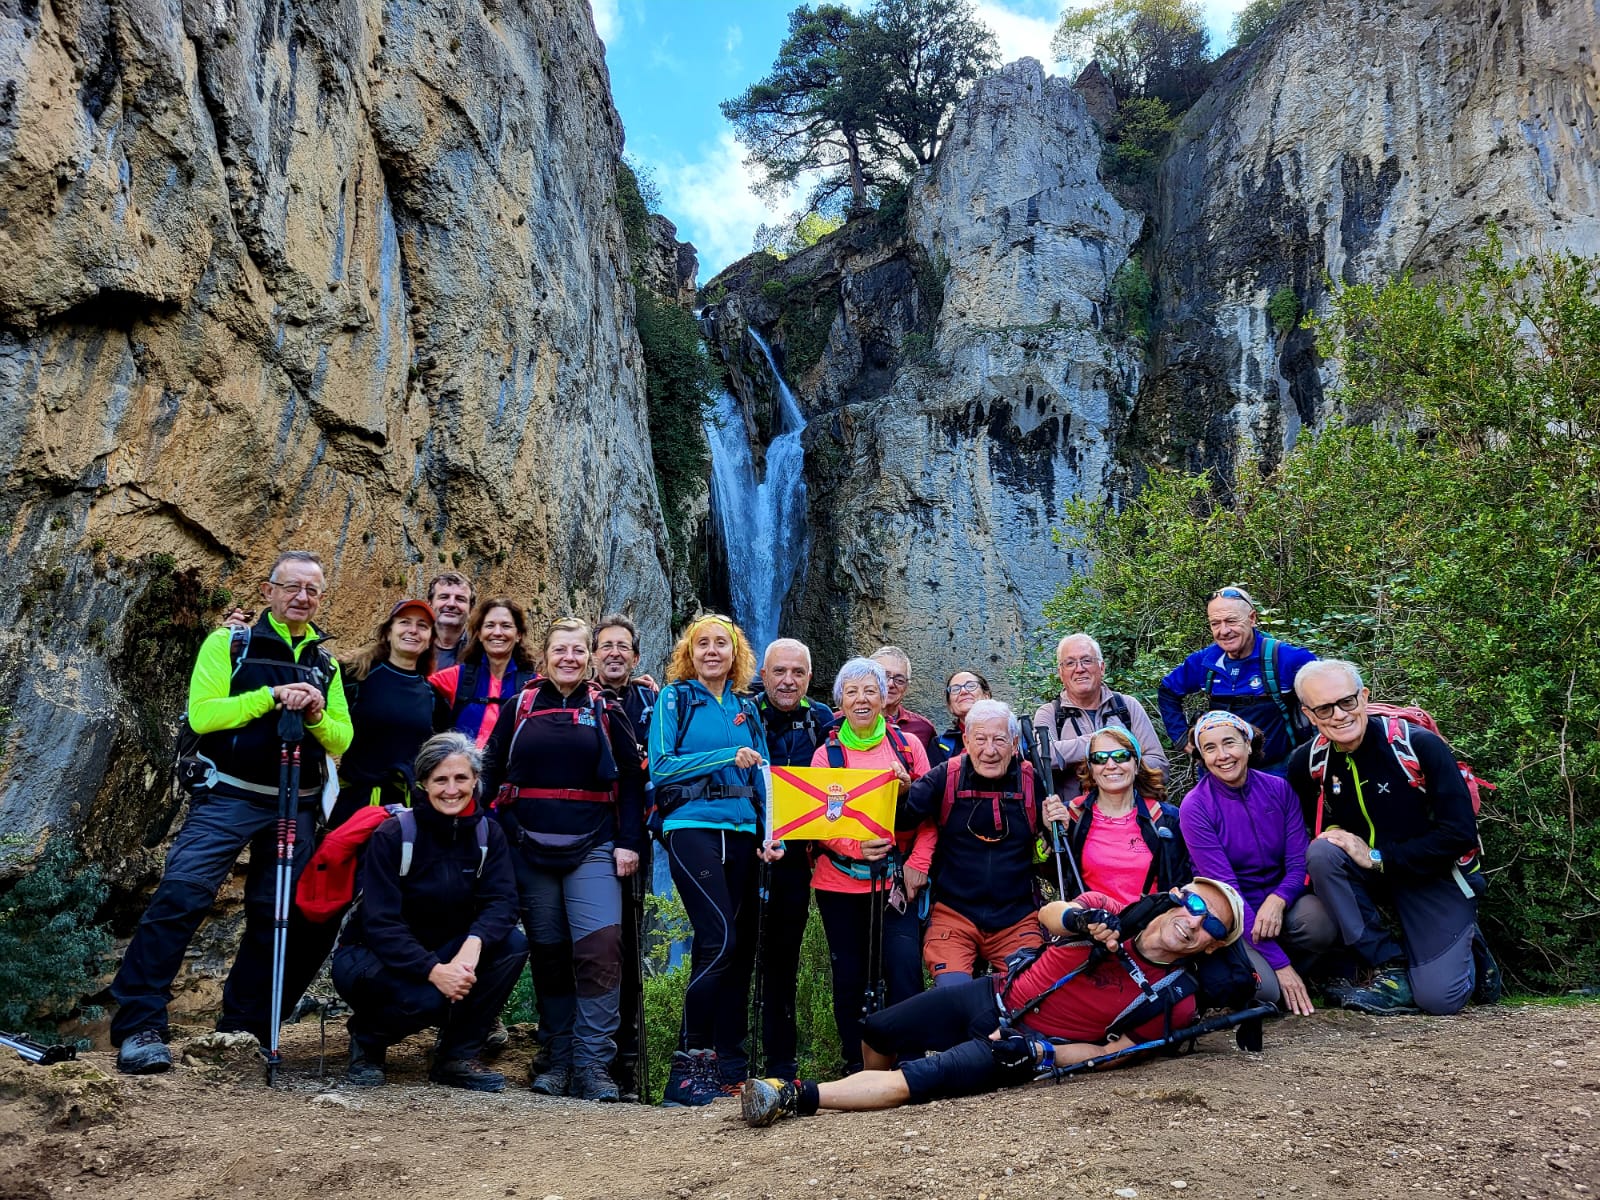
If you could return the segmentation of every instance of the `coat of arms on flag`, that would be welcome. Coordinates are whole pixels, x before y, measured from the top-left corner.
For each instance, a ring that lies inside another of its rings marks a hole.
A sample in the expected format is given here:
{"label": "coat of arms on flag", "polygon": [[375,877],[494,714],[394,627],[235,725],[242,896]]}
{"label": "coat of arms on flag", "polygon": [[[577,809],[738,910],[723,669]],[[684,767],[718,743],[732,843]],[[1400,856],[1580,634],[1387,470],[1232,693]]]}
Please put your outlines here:
{"label": "coat of arms on flag", "polygon": [[816,840],[837,838],[863,840],[893,837],[899,784],[893,771],[847,768],[771,767],[769,774],[769,840]]}

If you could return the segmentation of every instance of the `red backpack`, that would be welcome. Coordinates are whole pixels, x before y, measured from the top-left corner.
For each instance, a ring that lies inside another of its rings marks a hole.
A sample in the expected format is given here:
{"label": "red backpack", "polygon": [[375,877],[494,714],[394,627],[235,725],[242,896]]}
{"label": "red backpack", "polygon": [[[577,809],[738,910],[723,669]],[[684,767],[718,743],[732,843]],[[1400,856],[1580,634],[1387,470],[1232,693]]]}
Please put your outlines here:
{"label": "red backpack", "polygon": [[963,752],[947,760],[944,795],[937,823],[941,830],[948,821],[956,800],[986,796],[991,798],[996,830],[1001,829],[1001,801],[1019,799],[1023,802],[1030,834],[1036,836],[1041,828],[1034,787],[1035,774],[1032,762],[1024,758],[1021,764],[1021,780],[1022,792],[980,790],[973,788],[957,791],[963,760],[968,756]]}
{"label": "red backpack", "polygon": [[[1442,738],[1437,722],[1428,711],[1417,706],[1404,706],[1373,702],[1368,705],[1368,714],[1382,718],[1389,747],[1411,787],[1425,792],[1424,772],[1411,743],[1412,728],[1420,728]],[[1314,837],[1320,835],[1323,826],[1326,779],[1332,743],[1319,732],[1312,740],[1308,765],[1309,773],[1318,790]],[[1482,790],[1497,791],[1497,786],[1477,776],[1467,761],[1457,759],[1457,766],[1467,787],[1475,817],[1481,812]],[[1481,838],[1479,849],[1462,856],[1458,861],[1459,867],[1468,868],[1481,853]]]}
{"label": "red backpack", "polygon": [[[402,838],[399,874],[402,878],[409,873],[416,839],[416,819],[413,811],[401,805],[370,805],[357,810],[348,820],[325,836],[297,884],[294,903],[309,922],[321,924],[339,917],[354,900],[356,875],[361,852],[378,828],[393,815],[400,821]],[[488,824],[480,809],[476,830],[480,876],[487,856]]]}

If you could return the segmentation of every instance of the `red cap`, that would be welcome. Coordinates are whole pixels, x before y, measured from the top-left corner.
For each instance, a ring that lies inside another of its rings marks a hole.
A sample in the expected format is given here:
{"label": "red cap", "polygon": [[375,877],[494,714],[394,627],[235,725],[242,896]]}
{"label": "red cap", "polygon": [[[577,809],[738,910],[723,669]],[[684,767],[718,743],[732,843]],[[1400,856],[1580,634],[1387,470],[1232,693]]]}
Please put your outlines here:
{"label": "red cap", "polygon": [[431,624],[436,624],[436,615],[430,604],[420,599],[403,599],[392,608],[389,619],[393,620],[406,610],[413,609],[419,610],[426,615]]}

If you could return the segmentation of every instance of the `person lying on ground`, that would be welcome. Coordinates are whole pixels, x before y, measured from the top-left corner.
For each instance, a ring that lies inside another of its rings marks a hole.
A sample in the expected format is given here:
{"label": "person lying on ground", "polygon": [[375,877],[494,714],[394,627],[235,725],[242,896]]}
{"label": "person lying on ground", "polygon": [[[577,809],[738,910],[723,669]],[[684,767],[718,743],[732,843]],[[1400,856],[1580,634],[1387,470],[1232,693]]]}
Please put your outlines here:
{"label": "person lying on ground", "polygon": [[[1321,831],[1308,847],[1307,862],[1314,892],[1331,913],[1341,942],[1371,973],[1365,986],[1329,985],[1328,994],[1338,1005],[1371,1013],[1416,1012],[1451,1015],[1470,1002],[1492,1003],[1500,997],[1500,975],[1477,921],[1478,898],[1484,887],[1473,802],[1454,753],[1443,738],[1401,720],[1394,726],[1367,711],[1369,696],[1355,664],[1330,658],[1303,668],[1295,686],[1318,735],[1290,760],[1288,780]],[[1398,916],[1399,938],[1384,921],[1385,908]]]}
{"label": "person lying on ground", "polygon": [[1245,899],[1245,945],[1261,983],[1257,999],[1305,1016],[1313,1012],[1309,992],[1296,964],[1309,973],[1337,936],[1326,907],[1306,888],[1307,835],[1297,798],[1284,780],[1252,768],[1252,753],[1258,754],[1262,734],[1233,712],[1218,710],[1200,716],[1193,729],[1205,770],[1179,807],[1181,831],[1197,872],[1233,884]]}
{"label": "person lying on ground", "polygon": [[[1197,1008],[1193,979],[1184,964],[1232,944],[1243,932],[1243,901],[1234,889],[1216,881],[1197,878],[1192,884],[1124,908],[1104,894],[1085,893],[1069,903],[1055,902],[1040,910],[1039,921],[1054,939],[1026,967],[956,987],[936,988],[871,1016],[865,1023],[863,1051],[867,1070],[836,1082],[750,1079],[740,1092],[746,1124],[760,1128],[788,1115],[813,1115],[818,1109],[871,1110],[989,1091],[1030,1082],[1045,1068],[1084,1061],[1138,1045],[1193,1023]],[[1155,995],[1148,997],[1138,981],[1142,977]]]}
{"label": "person lying on ground", "polygon": [[1084,887],[1109,894],[1123,904],[1186,883],[1194,873],[1182,838],[1176,806],[1165,802],[1165,779],[1145,763],[1142,746],[1130,732],[1118,726],[1107,726],[1091,736],[1087,760],[1079,766],[1083,793],[1068,806],[1054,795],[1046,802],[1043,816],[1048,823],[1065,822],[1070,850],[1081,868]]}
{"label": "person lying on ground", "polygon": [[1143,750],[1146,767],[1164,777],[1169,764],[1149,715],[1136,696],[1113,691],[1105,685],[1105,661],[1099,642],[1085,633],[1064,636],[1057,646],[1058,675],[1064,687],[1058,697],[1039,707],[1033,718],[1035,726],[1052,730],[1054,791],[1069,804],[1083,791],[1078,768],[1086,761],[1093,732],[1115,724],[1129,731]]}
{"label": "person lying on ground", "polygon": [[430,1026],[440,1029],[431,1081],[473,1091],[502,1092],[505,1078],[478,1062],[484,1041],[529,956],[526,938],[517,927],[517,890],[510,849],[499,824],[489,819],[477,797],[482,753],[466,735],[451,731],[428,739],[412,766],[421,794],[410,809],[388,818],[366,844],[358,874],[358,898],[333,959],[335,989],[351,1005],[348,1083],[362,1087],[384,1085],[386,1051],[405,1038]]}
{"label": "person lying on ground", "polygon": [[923,960],[936,987],[953,986],[971,980],[981,966],[998,969],[1018,948],[1042,942],[1032,867],[1047,781],[1036,779],[1032,765],[1018,755],[1019,722],[1008,704],[984,698],[964,709],[963,750],[916,781],[901,801],[897,821],[903,829],[934,821],[938,831],[930,876],[933,901],[923,944]]}

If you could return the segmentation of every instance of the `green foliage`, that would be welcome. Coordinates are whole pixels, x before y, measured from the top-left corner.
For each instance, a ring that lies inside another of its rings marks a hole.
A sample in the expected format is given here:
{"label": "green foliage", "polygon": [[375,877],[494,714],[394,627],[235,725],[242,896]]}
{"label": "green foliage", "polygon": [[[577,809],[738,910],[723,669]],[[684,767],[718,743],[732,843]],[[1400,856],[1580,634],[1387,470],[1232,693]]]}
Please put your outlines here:
{"label": "green foliage", "polygon": [[99,1015],[82,1007],[81,998],[98,990],[113,944],[110,933],[94,919],[107,894],[97,867],[79,867],[79,854],[67,840],[58,838],[49,843],[32,870],[0,897],[0,1028],[55,1041],[59,1021]]}
{"label": "green foliage", "polygon": [[1301,310],[1299,298],[1293,289],[1286,286],[1277,289],[1270,298],[1267,308],[1268,314],[1274,329],[1281,335],[1291,331],[1299,321]]}
{"label": "green foliage", "polygon": [[1253,0],[1235,16],[1231,30],[1235,47],[1243,47],[1257,39],[1274,21],[1282,9],[1284,0]]}
{"label": "green foliage", "polygon": [[841,216],[821,214],[814,209],[806,213],[792,212],[787,219],[758,226],[753,238],[752,251],[765,251],[777,259],[784,260],[814,246],[825,237],[843,226],[844,220]]}
{"label": "green foliage", "polygon": [[616,169],[617,188],[615,202],[621,216],[633,271],[637,273],[639,266],[650,253],[651,247],[648,219],[651,212],[660,206],[659,194],[652,177],[626,160],[619,160]]}
{"label": "green foliage", "polygon": [[949,259],[940,251],[936,250],[930,255],[917,245],[911,250],[910,262],[925,319],[929,325],[935,322],[942,309],[945,297],[944,288],[950,269]]}
{"label": "green foliage", "polygon": [[1051,45],[1059,59],[1080,68],[1092,60],[1098,61],[1120,103],[1136,97],[1161,99],[1175,112],[1182,112],[1202,94],[1209,82],[1211,68],[1203,12],[1196,0],[1106,0],[1083,8],[1069,8],[1063,13]]}
{"label": "green foliage", "polygon": [[1364,664],[1375,697],[1429,708],[1456,749],[1500,789],[1486,798],[1481,824],[1491,882],[1483,916],[1514,983],[1539,990],[1568,988],[1600,978],[1600,946],[1589,923],[1600,895],[1600,748],[1594,718],[1600,704],[1600,356],[1600,262],[1556,255],[1505,266],[1493,233],[1459,285],[1419,285],[1408,279],[1340,290],[1319,332],[1323,354],[1344,364],[1343,408],[1373,422],[1363,426],[1336,421],[1299,441],[1273,474],[1242,463],[1225,503],[1210,478],[1158,471],[1139,496],[1119,510],[1073,505],[1063,540],[1089,563],[1048,605],[1049,638],[1080,628],[1098,636],[1115,668],[1115,686],[1153,702],[1160,674],[1205,640],[1203,601],[1220,582],[1243,581],[1264,604],[1264,622],[1284,638]]}
{"label": "green foliage", "polygon": [[1177,122],[1166,102],[1157,98],[1133,97],[1121,104],[1107,131],[1101,166],[1107,178],[1137,193],[1153,193],[1158,170]]}
{"label": "green foliage", "polygon": [[703,349],[699,329],[692,315],[676,305],[636,287],[637,323],[645,363],[648,416],[653,463],[659,498],[677,561],[687,550],[686,529],[689,503],[704,486],[710,461],[703,423],[704,416],[711,411],[713,390],[717,385],[716,371]]}
{"label": "green foliage", "polygon": [[1111,280],[1109,298],[1117,310],[1122,328],[1136,337],[1146,338],[1149,333],[1153,287],[1140,259],[1130,258],[1119,267]]}
{"label": "green foliage", "polygon": [[789,14],[789,32],[768,75],[719,107],[750,153],[747,161],[761,170],[763,191],[783,192],[802,178],[817,178],[810,204],[821,211],[845,202],[852,214],[870,209],[869,191],[905,179],[917,166],[931,161],[943,139],[954,104],[974,80],[998,60],[991,31],[975,20],[969,0],[880,0],[862,16],[839,4],[802,5]]}
{"label": "green foliage", "polygon": [[907,363],[925,370],[936,370],[941,365],[935,350],[933,338],[927,334],[914,332],[904,335],[901,348],[903,357]]}
{"label": "green foliage", "polygon": [[785,374],[791,381],[803,375],[819,362],[826,348],[831,327],[838,314],[837,300],[832,294],[807,296],[791,291],[776,325],[782,336]]}

